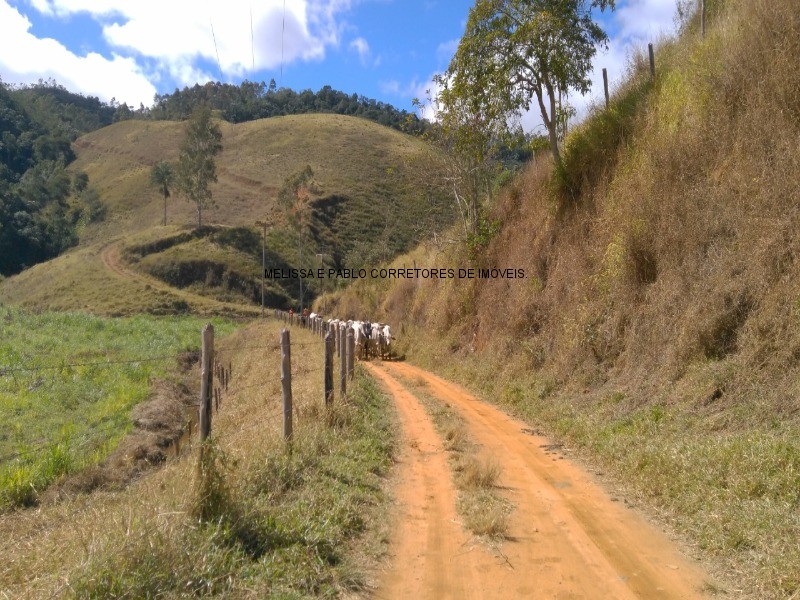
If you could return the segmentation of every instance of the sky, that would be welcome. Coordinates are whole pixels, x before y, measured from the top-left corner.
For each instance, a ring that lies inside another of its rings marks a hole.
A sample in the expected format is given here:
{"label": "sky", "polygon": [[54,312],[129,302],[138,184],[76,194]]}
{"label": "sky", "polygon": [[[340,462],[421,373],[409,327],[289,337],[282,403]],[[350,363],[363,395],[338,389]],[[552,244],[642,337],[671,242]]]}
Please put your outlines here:
{"label": "sky", "polygon": [[[412,110],[412,98],[425,98],[434,74],[445,71],[462,35],[472,0],[0,0],[0,78],[4,83],[22,84],[52,78],[69,90],[135,107],[152,105],[154,95],[213,80],[234,83],[275,80],[278,86],[316,91],[326,85],[350,94],[354,93],[386,102],[400,109]],[[609,48],[596,55],[591,95],[569,99],[582,115],[590,102],[603,97],[601,68],[607,67],[612,87],[624,74],[629,52],[674,31],[675,0],[617,0],[617,11],[603,14],[601,21],[610,39]],[[539,127],[535,115],[522,120],[527,130]]]}

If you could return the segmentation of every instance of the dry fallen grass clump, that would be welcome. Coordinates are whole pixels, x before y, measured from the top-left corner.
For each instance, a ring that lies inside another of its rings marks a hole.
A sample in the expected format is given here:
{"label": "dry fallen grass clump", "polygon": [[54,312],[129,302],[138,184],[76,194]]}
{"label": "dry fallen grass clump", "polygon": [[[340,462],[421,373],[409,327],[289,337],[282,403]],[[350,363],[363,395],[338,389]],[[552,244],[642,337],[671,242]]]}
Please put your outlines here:
{"label": "dry fallen grass clump", "polygon": [[482,459],[474,455],[469,455],[462,460],[458,469],[461,487],[474,490],[489,489],[496,487],[499,478],[502,471],[501,465],[494,459]]}

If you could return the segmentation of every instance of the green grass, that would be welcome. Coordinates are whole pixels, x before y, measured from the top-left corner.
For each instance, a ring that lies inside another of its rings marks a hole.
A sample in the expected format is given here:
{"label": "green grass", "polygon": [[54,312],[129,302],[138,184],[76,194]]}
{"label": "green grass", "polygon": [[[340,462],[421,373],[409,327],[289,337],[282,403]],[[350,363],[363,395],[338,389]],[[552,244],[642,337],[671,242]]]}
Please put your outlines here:
{"label": "green grass", "polygon": [[109,547],[98,551],[69,576],[69,587],[77,597],[177,597],[185,594],[285,598],[332,597],[341,592],[365,589],[366,578],[360,557],[373,553],[369,546],[378,545],[386,500],[382,480],[390,468],[395,439],[389,404],[375,383],[359,370],[350,390],[348,405],[337,403],[331,416],[322,409],[305,412],[289,455],[280,439],[270,436],[248,449],[249,466],[244,468],[227,454],[212,436],[205,450],[200,476],[195,483],[186,518],[183,512],[174,512],[181,523],[171,524],[168,517],[143,518],[130,525],[128,541],[121,547],[116,537],[109,537]]}
{"label": "green grass", "polygon": [[[0,510],[15,506],[33,504],[48,485],[60,477],[99,462],[109,454],[131,426],[130,409],[147,397],[154,378],[167,376],[175,367],[177,353],[199,346],[201,326],[206,322],[194,317],[161,318],[146,316],[112,319],[77,313],[46,312],[34,314],[10,307],[0,307]],[[214,319],[218,336],[233,331],[233,324]]]}

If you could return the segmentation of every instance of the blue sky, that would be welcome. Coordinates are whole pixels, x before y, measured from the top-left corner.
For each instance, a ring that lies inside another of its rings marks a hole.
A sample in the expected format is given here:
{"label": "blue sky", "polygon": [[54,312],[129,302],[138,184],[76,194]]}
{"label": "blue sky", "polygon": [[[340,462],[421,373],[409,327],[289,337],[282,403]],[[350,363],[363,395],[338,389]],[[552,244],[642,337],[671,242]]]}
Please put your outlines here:
{"label": "blue sky", "polygon": [[[0,0],[0,78],[7,83],[29,83],[52,77],[70,90],[134,105],[152,105],[153,95],[214,79],[237,84],[246,79],[268,82],[273,77],[280,86],[317,90],[324,85],[373,98],[410,110],[413,97],[423,97],[434,74],[445,69],[455,49],[474,0],[118,0]],[[602,17],[611,39],[610,49],[598,55],[593,80],[600,82],[600,69],[607,66],[613,82],[622,76],[629,51],[674,30],[675,0],[618,0],[616,13]],[[577,98],[572,101],[581,113],[590,98]],[[602,94],[601,84],[594,87],[593,95]],[[535,128],[535,117],[528,125]]]}

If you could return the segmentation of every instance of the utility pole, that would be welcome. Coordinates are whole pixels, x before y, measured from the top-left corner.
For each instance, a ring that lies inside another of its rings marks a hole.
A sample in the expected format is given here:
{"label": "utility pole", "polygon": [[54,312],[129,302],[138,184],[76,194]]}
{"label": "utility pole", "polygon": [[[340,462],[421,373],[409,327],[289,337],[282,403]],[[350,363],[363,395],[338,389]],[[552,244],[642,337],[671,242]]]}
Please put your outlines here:
{"label": "utility pole", "polygon": [[261,315],[263,318],[265,306],[265,258],[266,236],[266,232],[267,224],[266,220],[262,221],[256,221],[256,226],[263,226],[262,243],[262,268],[261,297]]}
{"label": "utility pole", "polygon": [[[302,268],[302,221],[300,227],[298,235],[298,258],[299,268]],[[301,315],[304,309],[303,300],[303,278],[299,276],[300,292],[300,304],[299,311]]]}

